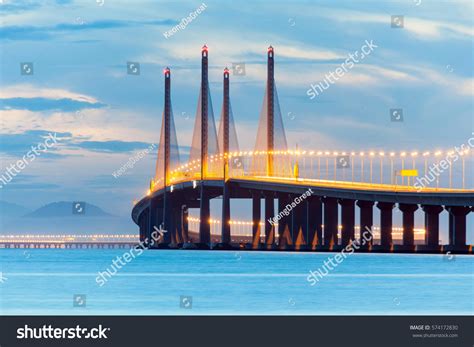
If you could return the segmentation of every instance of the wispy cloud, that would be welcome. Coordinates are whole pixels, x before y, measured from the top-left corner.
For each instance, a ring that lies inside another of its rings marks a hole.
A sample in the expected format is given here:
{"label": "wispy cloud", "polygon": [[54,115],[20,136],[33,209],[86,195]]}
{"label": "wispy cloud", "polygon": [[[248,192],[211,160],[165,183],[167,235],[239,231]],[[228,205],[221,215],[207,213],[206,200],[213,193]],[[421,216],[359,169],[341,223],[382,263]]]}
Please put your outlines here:
{"label": "wispy cloud", "polygon": [[137,150],[149,148],[150,143],[141,142],[111,141],[82,141],[74,144],[78,147],[89,150],[98,152],[119,153],[127,153],[132,152]]}
{"label": "wispy cloud", "polygon": [[[1,145],[0,152],[12,156],[25,154],[31,146],[41,142],[51,134],[56,134],[56,138],[59,140],[58,145],[53,148],[43,156],[44,158],[48,154],[52,158],[60,157],[71,154],[70,150],[84,150],[93,152],[110,153],[130,153],[139,150],[149,148],[150,143],[138,141],[122,141],[118,140],[102,141],[91,141],[87,138],[75,137],[71,132],[57,132],[50,130],[29,130],[19,133],[0,133],[0,141]],[[63,149],[66,151],[61,151]]]}
{"label": "wispy cloud", "polygon": [[58,99],[36,98],[10,98],[8,99],[0,99],[0,109],[7,110],[13,109],[22,110],[38,111],[55,110],[67,112],[71,112],[80,110],[88,108],[100,108],[106,105],[99,103],[91,103],[69,99]]}
{"label": "wispy cloud", "polygon": [[61,89],[36,88],[32,85],[14,85],[6,88],[0,92],[0,110],[21,110],[40,111],[53,110],[67,112],[72,112],[85,109],[93,109],[105,107],[106,105],[97,101],[95,98],[86,95],[75,93]]}
{"label": "wispy cloud", "polygon": [[66,99],[93,104],[98,103],[98,101],[96,98],[83,94],[72,92],[68,90],[57,88],[46,88],[29,84],[19,84],[3,87],[0,91],[0,99],[23,98],[25,99],[30,98],[40,98],[56,100]]}
{"label": "wispy cloud", "polygon": [[[20,133],[0,133],[0,152],[12,155],[25,154],[30,148],[32,146],[44,141],[45,138],[49,136],[50,133],[54,134],[54,131],[42,130],[30,130]],[[69,133],[56,133],[58,139],[70,138],[71,134]],[[50,155],[52,151],[56,151],[58,150],[57,146],[52,146],[49,151]]]}
{"label": "wispy cloud", "polygon": [[[425,19],[407,15],[404,21],[404,29],[414,35],[419,39],[425,40],[440,39],[446,39],[455,36],[460,38],[471,39],[474,35],[474,27],[466,25],[429,19]],[[368,23],[381,24],[389,28],[391,18],[389,14],[374,13],[350,10],[345,10],[324,8],[320,8],[317,12],[311,13],[312,16],[323,17],[335,21],[346,23]]]}
{"label": "wispy cloud", "polygon": [[11,1],[7,0],[2,0],[1,4],[0,5],[1,10],[0,15],[24,12],[25,11],[30,11],[38,9],[41,5],[40,3],[36,1],[26,0],[15,0]]}
{"label": "wispy cloud", "polygon": [[140,21],[122,20],[101,20],[86,22],[87,21],[72,24],[70,23],[60,23],[50,26],[28,26],[26,25],[4,26],[0,32],[0,39],[9,40],[44,40],[50,38],[53,34],[58,33],[83,32],[85,31],[98,30],[114,29],[138,26],[168,26],[177,24],[177,20],[167,19],[161,20]]}

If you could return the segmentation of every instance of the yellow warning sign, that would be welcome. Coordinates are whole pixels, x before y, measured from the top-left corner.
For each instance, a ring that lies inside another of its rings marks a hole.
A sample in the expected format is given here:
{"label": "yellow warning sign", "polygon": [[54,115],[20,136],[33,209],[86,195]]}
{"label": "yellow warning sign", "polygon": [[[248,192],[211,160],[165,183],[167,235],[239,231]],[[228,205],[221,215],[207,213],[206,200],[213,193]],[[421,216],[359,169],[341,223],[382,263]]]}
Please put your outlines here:
{"label": "yellow warning sign", "polygon": [[418,176],[418,170],[414,169],[408,170],[404,169],[406,170],[400,170],[400,176],[409,177],[413,177]]}

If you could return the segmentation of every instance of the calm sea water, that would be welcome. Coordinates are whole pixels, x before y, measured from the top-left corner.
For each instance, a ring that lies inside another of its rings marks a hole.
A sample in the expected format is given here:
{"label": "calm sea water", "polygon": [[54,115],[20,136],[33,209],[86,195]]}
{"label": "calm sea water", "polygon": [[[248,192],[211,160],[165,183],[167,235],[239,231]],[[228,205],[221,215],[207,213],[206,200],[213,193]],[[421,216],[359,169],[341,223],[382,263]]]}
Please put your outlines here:
{"label": "calm sea water", "polygon": [[[124,266],[101,288],[96,281],[97,273],[111,267],[112,260],[127,250],[34,250],[12,249],[0,251],[0,264],[4,279],[0,286],[0,314],[118,314],[139,315],[240,314],[289,315],[312,314],[374,314],[391,315],[414,314],[473,314],[474,288],[474,256],[465,256],[413,255],[387,255],[353,254],[313,287],[306,280],[309,271],[319,268],[331,253],[232,252],[212,251],[147,251]],[[85,307],[73,307],[74,294],[86,294]],[[189,308],[180,308],[181,295],[187,297]]]}

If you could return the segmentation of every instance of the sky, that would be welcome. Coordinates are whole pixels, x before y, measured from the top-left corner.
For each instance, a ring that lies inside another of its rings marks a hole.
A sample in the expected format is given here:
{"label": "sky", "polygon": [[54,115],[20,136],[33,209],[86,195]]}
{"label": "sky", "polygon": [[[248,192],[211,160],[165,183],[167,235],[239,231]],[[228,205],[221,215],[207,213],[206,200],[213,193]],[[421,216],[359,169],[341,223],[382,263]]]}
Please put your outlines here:
{"label": "sky", "polygon": [[[184,154],[190,146],[199,92],[201,45],[209,45],[210,85],[216,120],[222,103],[222,70],[237,63],[245,65],[245,76],[231,76],[231,101],[239,142],[244,149],[253,150],[265,84],[267,46],[275,48],[275,78],[289,146],[320,150],[421,150],[448,149],[466,142],[474,131],[473,2],[413,0],[384,1],[205,1],[205,10],[183,29],[168,37],[164,35],[203,3],[192,1],[120,1],[116,0],[58,1],[0,0],[0,117],[0,173],[28,152],[31,146],[42,142],[49,133],[57,134],[59,142],[34,160],[0,190],[0,199],[33,208],[55,201],[89,201],[114,214],[129,215],[133,200],[143,196],[154,173],[156,153],[152,152],[119,177],[112,176],[131,156],[159,141],[163,100],[163,68],[169,65],[172,75],[172,101],[178,140]],[[317,84],[344,62],[349,54],[361,49],[366,40],[378,46],[325,91],[313,99],[306,94],[311,84]],[[394,108],[403,108],[404,122],[391,122],[389,111]],[[392,27],[392,15],[403,16],[403,28]],[[129,74],[127,62],[139,63],[140,74]]]}

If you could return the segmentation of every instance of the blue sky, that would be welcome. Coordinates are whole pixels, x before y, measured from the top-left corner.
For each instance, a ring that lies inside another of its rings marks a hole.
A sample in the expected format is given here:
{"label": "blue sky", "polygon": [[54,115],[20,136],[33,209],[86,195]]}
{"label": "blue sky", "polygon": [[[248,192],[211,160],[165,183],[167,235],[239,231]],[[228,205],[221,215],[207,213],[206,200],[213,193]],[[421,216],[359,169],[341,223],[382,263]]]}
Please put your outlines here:
{"label": "blue sky", "polygon": [[[211,89],[215,112],[221,108],[221,78],[223,68],[237,62],[246,63],[246,76],[231,76],[231,99],[240,145],[249,149],[253,148],[264,90],[266,49],[270,44],[275,47],[276,79],[289,146],[329,150],[404,150],[449,149],[466,141],[474,130],[473,103],[473,5],[472,1],[309,1],[205,1],[207,9],[185,28],[167,39],[162,34],[200,6],[202,2],[120,1],[15,1],[3,0],[0,6],[1,83],[0,98],[0,154],[2,171],[50,132],[57,132],[61,138],[60,144],[30,165],[12,182],[0,191],[1,199],[32,207],[58,200],[84,200],[92,202],[115,214],[129,214],[133,199],[142,197],[153,173],[155,156],[150,155],[118,179],[112,176],[136,151],[158,142],[163,104],[163,68],[169,65],[172,71],[172,101],[179,144],[184,148],[190,145],[200,81],[200,48],[205,42],[209,47]],[[379,47],[316,99],[310,100],[306,93],[311,83],[318,83],[345,60],[348,54],[360,49],[366,40],[372,40]],[[389,113],[390,108],[403,108],[405,121],[401,123],[390,122]],[[391,15],[404,15],[404,28],[390,28]],[[141,75],[127,75],[127,62],[139,62]],[[24,62],[33,63],[33,75],[21,75],[20,66]]]}

